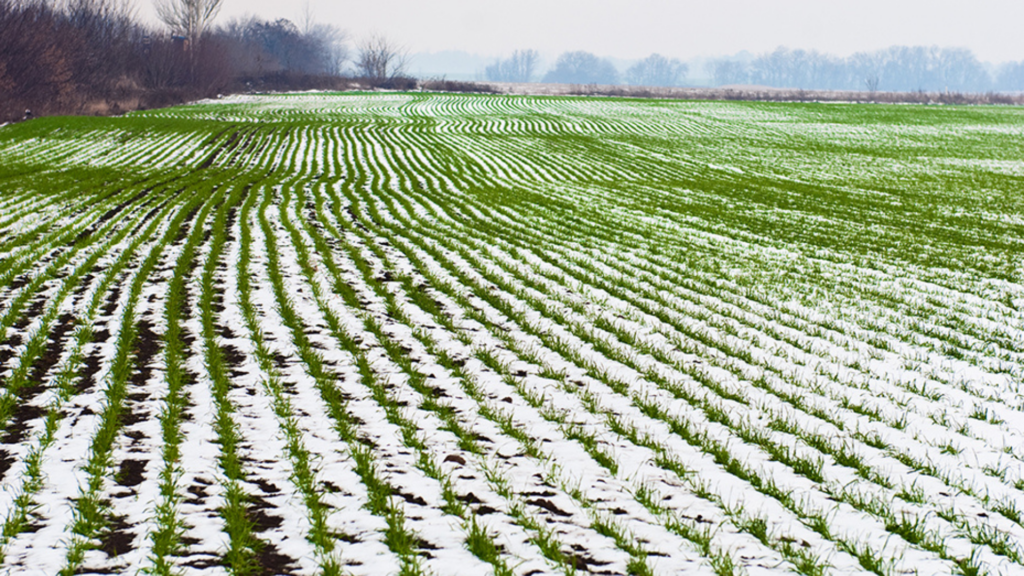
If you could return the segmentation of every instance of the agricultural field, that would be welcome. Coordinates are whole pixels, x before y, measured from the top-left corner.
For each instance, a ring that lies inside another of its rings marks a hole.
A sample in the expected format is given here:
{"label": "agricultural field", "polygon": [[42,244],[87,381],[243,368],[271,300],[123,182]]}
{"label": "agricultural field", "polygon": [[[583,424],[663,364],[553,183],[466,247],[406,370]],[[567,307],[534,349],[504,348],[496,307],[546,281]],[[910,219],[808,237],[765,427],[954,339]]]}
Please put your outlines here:
{"label": "agricultural field", "polygon": [[1024,574],[1024,110],[1014,108],[681,102],[550,97],[405,94],[244,96],[110,118],[47,118],[0,128],[0,563],[4,574],[568,575],[573,574]]}

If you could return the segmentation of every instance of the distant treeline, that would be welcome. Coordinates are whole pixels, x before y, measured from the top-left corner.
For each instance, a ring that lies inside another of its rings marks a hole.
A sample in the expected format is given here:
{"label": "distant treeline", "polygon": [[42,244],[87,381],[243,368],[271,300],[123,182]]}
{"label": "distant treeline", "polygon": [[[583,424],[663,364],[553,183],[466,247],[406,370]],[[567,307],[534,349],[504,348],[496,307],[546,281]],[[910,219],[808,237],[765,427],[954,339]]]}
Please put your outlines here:
{"label": "distant treeline", "polygon": [[[968,49],[952,48],[895,46],[884,50],[859,53],[843,58],[815,51],[780,49],[748,59],[726,58],[712,60],[709,71],[715,86],[740,85],[757,85],[790,89],[855,91],[984,93],[991,91],[1024,91],[1024,62],[1008,63],[991,72]],[[588,85],[621,85],[664,87],[687,86],[689,69],[687,63],[653,54],[620,72],[610,60],[587,52],[575,51],[563,53],[545,74],[539,75],[539,56],[535,50],[518,50],[510,57],[497,61],[485,70],[486,80],[494,82],[537,82]]]}
{"label": "distant treeline", "polygon": [[1024,61],[1004,64],[992,73],[968,49],[913,46],[895,46],[884,50],[859,53],[843,58],[814,51],[778,49],[747,62],[725,59],[715,60],[711,66],[714,83],[719,86],[748,84],[797,89],[881,91],[892,92],[958,92],[981,93],[991,91],[1024,91]]}
{"label": "distant treeline", "polygon": [[[254,17],[233,20],[219,26],[211,25],[222,0],[154,0],[165,28],[153,28],[134,19],[130,0],[0,0],[0,122],[47,114],[100,114],[160,106],[231,92],[323,88],[338,89],[353,86],[405,89],[488,90],[486,86],[438,80],[421,83],[405,76],[406,50],[379,34],[358,42],[350,59],[345,35],[334,26],[319,24],[308,11],[298,24],[285,19],[269,21]],[[719,59],[710,64],[715,85],[756,85],[809,90],[982,93],[993,91],[1024,91],[1024,62],[1011,63],[991,72],[968,50],[919,47],[897,47],[841,58],[813,51],[780,49],[751,59]],[[543,77],[540,73],[540,56],[536,50],[521,50],[487,68],[486,79],[498,82],[542,82],[578,85],[687,86],[688,64],[655,53],[620,72],[610,60],[582,51],[564,52]]]}
{"label": "distant treeline", "polygon": [[[621,74],[611,61],[584,51],[564,52],[556,61],[551,69],[539,80],[544,83],[616,85],[624,83],[636,86],[679,86],[685,83],[688,67],[685,63],[654,54],[635,64]],[[525,83],[538,81],[537,72],[541,58],[536,50],[517,50],[510,57],[502,59],[487,67],[485,74],[487,80],[493,82],[504,82]]]}
{"label": "distant treeline", "polygon": [[106,113],[171,104],[189,99],[251,89],[293,89],[325,87],[341,73],[347,59],[343,35],[335,28],[308,22],[301,28],[288,20],[267,21],[252,17],[205,29],[200,36],[190,37],[179,32],[148,27],[134,19],[129,4],[123,0],[0,0],[0,121],[19,119],[29,111],[34,115],[66,113],[79,114]]}

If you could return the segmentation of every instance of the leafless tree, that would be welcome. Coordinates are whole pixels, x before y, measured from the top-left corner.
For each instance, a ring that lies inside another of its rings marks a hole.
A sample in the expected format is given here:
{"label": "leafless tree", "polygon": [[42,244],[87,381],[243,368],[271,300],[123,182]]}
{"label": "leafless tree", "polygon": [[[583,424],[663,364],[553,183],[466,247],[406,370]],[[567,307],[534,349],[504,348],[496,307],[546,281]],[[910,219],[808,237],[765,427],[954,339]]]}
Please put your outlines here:
{"label": "leafless tree", "polygon": [[654,54],[630,67],[625,74],[628,83],[637,86],[657,86],[668,87],[677,86],[685,77],[688,72],[688,65],[676,59],[670,59],[658,54]]}
{"label": "leafless tree", "polygon": [[331,24],[317,24],[307,33],[307,37],[311,39],[321,47],[322,55],[321,72],[330,75],[341,75],[349,57],[349,53],[347,45],[348,34],[343,30]]}
{"label": "leafless tree", "polygon": [[747,66],[742,62],[723,58],[711,61],[710,66],[714,85],[718,86],[744,84],[748,82],[748,73]]}
{"label": "leafless tree", "polygon": [[998,72],[996,88],[1003,91],[1024,91],[1024,61],[1004,63],[999,69]]}
{"label": "leafless tree", "polygon": [[403,75],[407,64],[407,49],[398,45],[386,37],[380,34],[373,34],[359,43],[357,57],[355,64],[357,70],[362,76],[379,81],[388,81]]}
{"label": "leafless tree", "polygon": [[589,84],[618,84],[620,75],[610,60],[600,58],[590,53],[582,51],[565,52],[557,59],[554,68],[548,71],[543,80],[544,83]]}
{"label": "leafless tree", "polygon": [[348,36],[345,31],[334,25],[320,22],[309,0],[306,0],[299,18],[299,29],[303,37],[318,47],[319,59],[317,63],[317,72],[330,75],[340,75],[349,56],[346,44]]}
{"label": "leafless tree", "polygon": [[185,37],[193,45],[200,41],[204,33],[221,8],[222,0],[155,0],[155,6],[159,17],[174,33]]}
{"label": "leafless tree", "polygon": [[307,35],[310,33],[317,24],[317,17],[310,0],[305,0],[302,7],[302,10],[298,18],[297,23],[302,34]]}
{"label": "leafless tree", "polygon": [[486,68],[485,73],[488,80],[496,82],[531,82],[535,75],[540,59],[539,53],[534,49],[515,50],[510,58],[501,60]]}

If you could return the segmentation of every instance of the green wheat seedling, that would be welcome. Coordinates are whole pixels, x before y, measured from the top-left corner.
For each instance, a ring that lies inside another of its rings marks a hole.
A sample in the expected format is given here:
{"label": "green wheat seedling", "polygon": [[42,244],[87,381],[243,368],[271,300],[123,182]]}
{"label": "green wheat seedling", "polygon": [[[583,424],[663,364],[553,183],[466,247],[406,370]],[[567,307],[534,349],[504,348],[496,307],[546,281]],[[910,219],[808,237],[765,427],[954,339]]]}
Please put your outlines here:
{"label": "green wheat seedling", "polygon": [[[492,355],[486,353],[486,351],[478,351],[478,357],[485,361],[485,364],[491,364],[491,367],[500,370],[503,368],[500,362],[498,362],[492,359]],[[723,567],[728,567],[732,566],[731,562],[724,561],[719,558],[716,562],[720,563]],[[536,406],[543,404],[543,398],[533,398],[532,403]]]}
{"label": "green wheat seedling", "polygon": [[[838,452],[835,452],[838,461],[847,465],[853,465],[859,469],[861,473],[876,481],[880,481],[885,486],[888,482],[876,473],[871,470],[866,468],[842,449]],[[798,461],[795,468],[798,472],[810,475],[811,478],[820,478],[820,463],[812,464],[808,465]],[[557,350],[564,347],[554,343],[553,347]],[[657,375],[648,374],[649,378],[657,379]],[[905,427],[904,423],[896,427]],[[819,447],[827,444],[818,443]],[[782,502],[786,502],[784,495]],[[783,461],[787,460],[784,456]],[[759,441],[754,440],[756,444]],[[714,415],[711,416],[714,420]]]}
{"label": "green wheat seedling", "polygon": [[[507,366],[503,366],[494,356],[486,351],[478,351],[477,356],[487,364],[492,364],[507,373]],[[542,552],[551,560],[561,564],[565,562],[565,558],[560,555],[555,555],[551,546],[541,546]],[[388,309],[390,315],[400,319],[404,318],[404,314],[398,306],[392,304]],[[533,529],[534,523],[524,518],[514,515],[519,523],[528,529]],[[536,453],[535,441],[527,440],[523,444],[528,453]],[[460,366],[450,363],[452,369],[466,381],[466,374],[462,371]],[[512,436],[522,439],[522,431],[515,432],[513,428],[506,423],[506,428]],[[379,294],[385,297],[390,302],[394,302],[393,296],[380,290]],[[543,544],[547,539],[539,536],[540,540],[535,539],[535,543]],[[374,330],[374,334],[379,338],[383,336],[381,330]],[[495,486],[500,492],[503,484],[499,483]],[[484,411],[484,416],[489,416],[493,411]],[[542,399],[535,399],[535,404],[543,403]],[[491,477],[492,484],[498,481],[495,477]],[[424,402],[423,406],[429,408],[429,402]],[[606,460],[605,461],[614,465],[614,460]],[[424,343],[431,345],[430,340],[425,340]],[[451,428],[457,428],[456,426],[449,424]],[[404,361],[397,361],[401,366]],[[369,270],[369,267],[364,267],[364,270]]]}
{"label": "green wheat seedling", "polygon": [[101,493],[104,479],[110,472],[113,446],[121,426],[120,416],[126,394],[126,387],[133,368],[133,350],[137,332],[135,306],[144,285],[166,247],[190,214],[202,204],[202,197],[196,195],[182,206],[159,242],[151,250],[135,275],[122,314],[116,353],[104,393],[105,400],[100,427],[94,436],[85,468],[87,478],[75,507],[72,531],[76,536],[69,547],[63,573],[72,574],[77,570],[84,558],[84,553],[107,528],[109,504],[103,500]]}
{"label": "green wheat seedling", "polygon": [[[312,557],[297,563],[327,574],[341,573],[350,547],[385,554],[404,575],[445,570],[444,558],[457,553],[502,576],[536,560],[558,573],[582,572],[578,546],[591,542],[620,558],[622,573],[657,574],[692,552],[718,574],[740,573],[771,557],[770,570],[815,574],[851,568],[887,575],[918,563],[957,574],[989,574],[1021,566],[1023,437],[1014,425],[1024,407],[1020,329],[1023,306],[1018,111],[1010,107],[945,107],[409,93],[251,95],[104,118],[46,118],[0,127],[0,429],[11,444],[0,466],[8,503],[0,536],[4,568],[37,564],[50,572],[121,571],[127,561],[147,572],[173,574],[223,541],[217,561],[234,574],[261,573],[271,551],[256,525],[254,454],[245,425],[272,426],[283,454],[267,457],[289,474],[289,516],[306,522],[281,526],[308,539]],[[367,538],[330,531],[339,520],[322,458],[335,458],[358,476],[359,519],[381,529]],[[155,453],[135,495],[150,494],[146,509],[117,487],[119,458],[139,443]],[[223,341],[241,336],[260,407],[245,411]],[[518,488],[522,471],[573,506],[571,518],[537,513]],[[187,497],[183,480],[192,465],[215,470],[217,511]],[[425,483],[434,511],[396,497],[396,466]],[[69,437],[88,447],[72,457],[80,486],[53,477],[56,454],[67,459]],[[141,367],[141,319],[159,315],[155,357]],[[180,451],[210,436],[219,444],[199,463]],[[196,515],[217,515],[218,537],[188,525]],[[328,418],[331,431],[310,431],[307,401]],[[114,558],[103,551],[130,532],[134,549]],[[126,427],[143,401],[154,423]],[[441,523],[453,538],[435,540],[418,528]],[[51,558],[35,542],[64,534]],[[687,518],[686,500],[707,510],[701,519]],[[142,368],[153,375],[141,390],[132,388]],[[582,457],[583,475],[562,461]],[[400,444],[400,463],[392,462],[392,437]],[[119,532],[121,517],[140,523]],[[211,393],[210,407],[191,405]]]}
{"label": "green wheat seedling", "polygon": [[[47,449],[54,444],[57,430],[64,417],[62,406],[75,394],[79,371],[84,358],[83,347],[91,341],[93,333],[90,323],[97,315],[106,287],[110,286],[128,263],[138,247],[150,237],[156,226],[151,225],[147,231],[139,236],[108,270],[94,292],[88,308],[81,317],[81,322],[74,332],[72,347],[67,357],[54,378],[53,387],[55,394],[46,411],[45,422],[41,433],[25,458],[25,469],[19,493],[11,510],[4,521],[1,538],[4,546],[29,528],[31,515],[38,506],[34,497],[44,485],[43,459]],[[169,205],[164,211],[171,210]]]}
{"label": "green wheat seedling", "polygon": [[[151,571],[155,574],[170,575],[177,572],[173,556],[179,556],[184,549],[183,538],[188,528],[180,518],[178,508],[184,498],[180,491],[180,467],[182,435],[181,427],[189,402],[186,387],[191,383],[184,366],[187,357],[194,353],[184,342],[181,324],[185,320],[182,307],[187,297],[185,286],[193,272],[200,235],[195,232],[189,236],[176,262],[167,295],[164,312],[167,328],[163,336],[164,346],[165,379],[167,389],[160,417],[164,465],[160,472],[160,501],[156,507],[156,529],[149,535],[153,545],[150,553]],[[237,190],[219,207],[211,231],[213,241],[204,267],[203,290],[199,298],[205,316],[208,306],[204,305],[208,286],[204,275],[216,264],[224,243],[224,223],[229,211],[236,207],[240,199]]]}

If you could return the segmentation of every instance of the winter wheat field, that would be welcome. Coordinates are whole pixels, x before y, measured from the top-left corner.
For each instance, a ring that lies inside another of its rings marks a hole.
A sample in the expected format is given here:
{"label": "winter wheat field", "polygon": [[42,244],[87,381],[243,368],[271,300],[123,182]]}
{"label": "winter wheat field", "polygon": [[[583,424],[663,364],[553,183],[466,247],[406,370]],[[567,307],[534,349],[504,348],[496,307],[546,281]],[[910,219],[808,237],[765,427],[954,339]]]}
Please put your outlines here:
{"label": "winter wheat field", "polygon": [[364,575],[719,574],[1024,574],[1024,111],[1012,108],[677,102],[573,98],[404,94],[244,96],[115,118],[48,118],[0,128],[0,556],[5,574]]}

